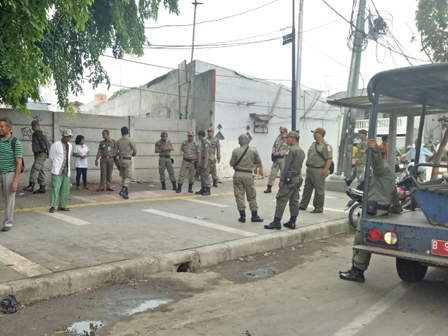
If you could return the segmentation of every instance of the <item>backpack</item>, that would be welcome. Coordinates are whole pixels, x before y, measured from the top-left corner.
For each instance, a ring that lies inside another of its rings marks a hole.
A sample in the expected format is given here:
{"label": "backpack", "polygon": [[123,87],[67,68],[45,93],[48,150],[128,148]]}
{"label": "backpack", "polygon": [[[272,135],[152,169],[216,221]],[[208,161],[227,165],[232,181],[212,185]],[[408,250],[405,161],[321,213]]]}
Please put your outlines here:
{"label": "backpack", "polygon": [[[15,152],[15,148],[17,140],[17,138],[16,137],[12,137],[11,142],[11,147],[14,152]],[[23,173],[25,169],[25,163],[23,157],[22,158],[22,162],[21,173]]]}

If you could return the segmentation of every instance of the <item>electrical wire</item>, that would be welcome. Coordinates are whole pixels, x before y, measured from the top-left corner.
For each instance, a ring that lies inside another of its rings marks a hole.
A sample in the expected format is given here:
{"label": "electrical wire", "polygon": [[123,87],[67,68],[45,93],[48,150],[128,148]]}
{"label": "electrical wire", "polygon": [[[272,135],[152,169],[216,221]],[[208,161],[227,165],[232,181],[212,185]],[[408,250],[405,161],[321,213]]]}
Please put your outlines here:
{"label": "electrical wire", "polygon": [[[196,25],[199,25],[209,23],[216,22],[243,15],[263,8],[279,1],[280,0],[274,0],[263,5],[240,13],[217,19],[209,20],[196,23]],[[186,27],[193,26],[193,24],[182,24],[180,25],[167,25],[152,27],[145,27],[145,29],[159,29],[163,28],[182,27]]]}

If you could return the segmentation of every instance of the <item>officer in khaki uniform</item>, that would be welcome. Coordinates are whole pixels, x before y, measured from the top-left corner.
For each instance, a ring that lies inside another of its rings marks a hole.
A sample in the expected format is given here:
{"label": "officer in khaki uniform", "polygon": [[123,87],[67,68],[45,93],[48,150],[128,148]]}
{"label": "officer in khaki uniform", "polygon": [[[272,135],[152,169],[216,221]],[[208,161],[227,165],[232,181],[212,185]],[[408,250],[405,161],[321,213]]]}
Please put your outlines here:
{"label": "officer in khaki uniform", "polygon": [[252,167],[256,164],[261,164],[261,159],[257,150],[257,149],[249,147],[249,139],[247,135],[241,134],[238,139],[240,146],[239,148],[234,149],[231,157],[230,164],[234,168],[235,172],[233,178],[234,193],[236,200],[238,210],[240,214],[239,222],[245,223],[246,219],[245,206],[245,194],[252,214],[251,219],[252,222],[263,222],[263,219],[258,216],[258,208],[256,198],[256,191],[254,185],[254,179],[252,173]]}
{"label": "officer in khaki uniform", "polygon": [[98,191],[105,191],[103,190],[114,191],[111,187],[115,153],[115,140],[111,139],[109,130],[105,129],[102,133],[102,136],[104,140],[100,142],[97,153],[95,161],[95,166],[98,166],[98,161],[100,158],[100,185]]}
{"label": "officer in khaki uniform", "polygon": [[280,127],[280,135],[276,139],[272,148],[272,157],[274,161],[272,166],[271,171],[268,182],[267,188],[263,193],[272,193],[272,187],[274,183],[277,176],[279,169],[282,176],[284,169],[284,158],[287,148],[286,140],[288,131],[285,127]]}
{"label": "officer in khaki uniform", "polygon": [[213,187],[218,187],[218,181],[217,170],[216,166],[218,162],[219,164],[221,159],[220,142],[217,137],[214,137],[214,131],[211,127],[207,131],[208,139],[211,145],[211,152],[209,160],[210,169],[210,173],[213,181]]}
{"label": "officer in khaki uniform", "polygon": [[201,159],[197,166],[200,168],[201,176],[201,189],[194,194],[205,196],[211,195],[210,188],[211,188],[210,177],[210,172],[209,161],[211,144],[205,136],[205,131],[201,130],[197,132],[200,141],[201,151]]}
{"label": "officer in khaki uniform", "polygon": [[[38,120],[34,120],[30,123],[33,131],[32,140],[32,150],[34,154],[34,162],[32,167],[30,173],[29,185],[22,190],[32,192],[35,194],[42,193],[46,193],[45,180],[44,163],[48,157],[50,147],[51,147],[46,134],[40,130],[40,126]],[[36,183],[39,183],[39,189],[35,191],[34,190]]]}
{"label": "officer in khaki uniform", "polygon": [[296,222],[299,211],[300,188],[303,181],[301,174],[302,167],[305,157],[305,153],[298,144],[299,138],[299,133],[295,132],[289,132],[287,136],[287,144],[290,146],[286,152],[285,165],[279,184],[279,188],[280,188],[276,197],[277,201],[276,209],[274,219],[269,225],[265,225],[265,229],[273,230],[274,229],[281,230],[281,220],[287,203],[289,202],[291,219],[283,225],[286,227],[292,229],[296,229]]}
{"label": "officer in khaki uniform", "polygon": [[366,164],[366,160],[367,140],[366,141],[367,135],[367,130],[362,130],[358,131],[358,135],[361,141],[358,145],[358,149],[356,153],[356,162],[352,174],[350,178],[345,180],[347,186],[350,186],[352,182],[356,179],[360,177],[364,170]]}
{"label": "officer in khaki uniform", "polygon": [[159,168],[160,180],[162,185],[162,189],[166,191],[165,173],[165,169],[168,170],[169,177],[171,182],[173,186],[173,190],[177,190],[176,180],[172,163],[171,153],[174,149],[171,142],[168,138],[167,132],[161,132],[161,140],[157,141],[155,145],[155,153],[159,153]]}
{"label": "officer in khaki uniform", "polygon": [[200,162],[201,158],[201,150],[198,143],[194,139],[194,133],[190,131],[187,135],[188,139],[182,142],[180,153],[183,158],[180,173],[179,172],[178,187],[175,193],[181,193],[184,180],[186,175],[188,174],[189,180],[189,185],[188,192],[193,194],[193,188],[195,173],[196,171],[195,166]]}
{"label": "officer in khaki uniform", "polygon": [[300,204],[300,210],[306,210],[311,198],[313,190],[314,188],[314,200],[313,204],[315,209],[310,212],[313,213],[323,213],[325,194],[325,180],[329,173],[329,169],[332,162],[332,147],[323,139],[326,133],[323,128],[318,128],[312,132],[314,135],[315,142],[311,146],[308,151],[306,166],[307,166],[305,184],[303,195]]}
{"label": "officer in khaki uniform", "polygon": [[[370,216],[384,216],[389,215],[391,208],[395,186],[396,177],[394,172],[388,164],[384,160],[381,154],[380,147],[374,139],[369,139],[367,143],[367,147],[372,149],[372,164],[369,181],[368,197],[368,201],[377,202],[376,206],[375,213],[366,213]],[[371,257],[371,253],[364,251],[353,250],[352,267],[349,271],[339,273],[341,279],[350,281],[365,282],[364,273],[369,265]],[[360,231],[360,222],[359,220],[354,241],[354,246],[362,244],[363,238]]]}
{"label": "officer in khaki uniform", "polygon": [[129,139],[129,131],[127,127],[122,127],[121,131],[122,135],[122,138],[115,142],[115,154],[118,161],[118,165],[120,173],[122,180],[122,188],[119,194],[121,196],[125,199],[129,199],[129,195],[128,186],[132,179],[132,157],[135,157],[137,153],[137,149],[136,145],[133,140]]}

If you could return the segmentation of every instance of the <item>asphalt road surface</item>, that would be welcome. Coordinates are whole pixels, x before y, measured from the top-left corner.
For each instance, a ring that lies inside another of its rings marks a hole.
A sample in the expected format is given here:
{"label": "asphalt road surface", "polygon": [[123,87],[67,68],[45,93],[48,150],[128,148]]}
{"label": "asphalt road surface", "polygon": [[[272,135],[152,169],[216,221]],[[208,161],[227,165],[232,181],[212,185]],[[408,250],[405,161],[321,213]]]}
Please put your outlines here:
{"label": "asphalt road surface", "polygon": [[23,309],[13,315],[0,315],[0,335],[34,336],[64,334],[70,335],[123,336],[140,335],[199,336],[221,335],[225,336],[320,335],[337,336],[368,335],[390,335],[399,336],[422,335],[446,335],[446,323],[448,316],[448,270],[430,269],[424,281],[418,284],[403,283],[396,274],[394,258],[374,256],[364,284],[347,282],[339,279],[337,271],[349,269],[350,263],[352,238],[349,234],[240,259],[216,266],[196,274],[186,273],[162,274],[140,281],[96,289],[68,297],[45,301]]}

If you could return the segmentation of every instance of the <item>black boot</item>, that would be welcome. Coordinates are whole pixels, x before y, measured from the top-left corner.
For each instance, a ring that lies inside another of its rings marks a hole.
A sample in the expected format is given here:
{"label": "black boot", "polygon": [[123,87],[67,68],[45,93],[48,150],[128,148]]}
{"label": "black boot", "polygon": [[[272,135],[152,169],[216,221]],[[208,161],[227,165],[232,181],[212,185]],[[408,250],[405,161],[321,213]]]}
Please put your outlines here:
{"label": "black boot", "polygon": [[125,199],[129,199],[129,194],[128,187],[124,187],[124,195],[122,197]]}
{"label": "black boot", "polygon": [[273,223],[272,221],[269,225],[265,225],[264,228],[270,230],[281,230],[281,218],[279,218],[275,217]]}
{"label": "black boot", "polygon": [[297,218],[296,216],[292,216],[289,221],[283,224],[284,227],[289,228],[293,230],[296,228],[296,222]]}
{"label": "black boot", "polygon": [[25,191],[32,192],[34,191],[35,184],[34,182],[30,182],[28,186],[22,189]]}
{"label": "black boot", "polygon": [[173,190],[177,190],[177,188],[176,181],[174,181],[173,183],[172,181],[173,189]]}
{"label": "black boot", "polygon": [[40,185],[40,188],[37,190],[33,192],[33,194],[37,194],[41,193],[42,194],[46,193],[46,189],[45,185]]}
{"label": "black boot", "polygon": [[266,193],[272,193],[272,185],[267,185],[267,189],[263,192]]}
{"label": "black boot", "polygon": [[161,182],[162,186],[162,190],[166,190],[167,189],[166,186],[166,182]]}
{"label": "black boot", "polygon": [[213,187],[218,187],[218,180],[213,180]]}
{"label": "black boot", "polygon": [[364,271],[360,270],[353,266],[351,266],[353,267],[349,270],[345,272],[339,272],[340,278],[344,280],[359,282],[363,283],[365,282]]}
{"label": "black boot", "polygon": [[258,216],[258,215],[257,211],[252,211],[251,223],[252,222],[263,222],[264,220]]}
{"label": "black boot", "polygon": [[245,210],[241,210],[239,211],[240,215],[240,218],[238,220],[239,222],[244,223],[246,222],[246,215]]}
{"label": "black boot", "polygon": [[349,179],[345,179],[346,185],[349,186],[351,185],[352,181]]}
{"label": "black boot", "polygon": [[123,186],[120,192],[119,191],[119,196],[124,197],[125,193],[125,188],[127,188]]}
{"label": "black boot", "polygon": [[207,196],[211,195],[210,187],[205,187],[205,189],[203,193],[202,192],[202,196]]}
{"label": "black boot", "polygon": [[202,195],[205,191],[205,188],[204,187],[200,187],[202,188],[194,194],[198,195]]}
{"label": "black boot", "polygon": [[191,188],[193,188],[193,184],[191,183],[189,183],[188,191],[189,193],[193,193],[193,189]]}
{"label": "black boot", "polygon": [[182,191],[182,184],[180,183],[178,183],[178,188],[176,189],[176,193],[181,193]]}

